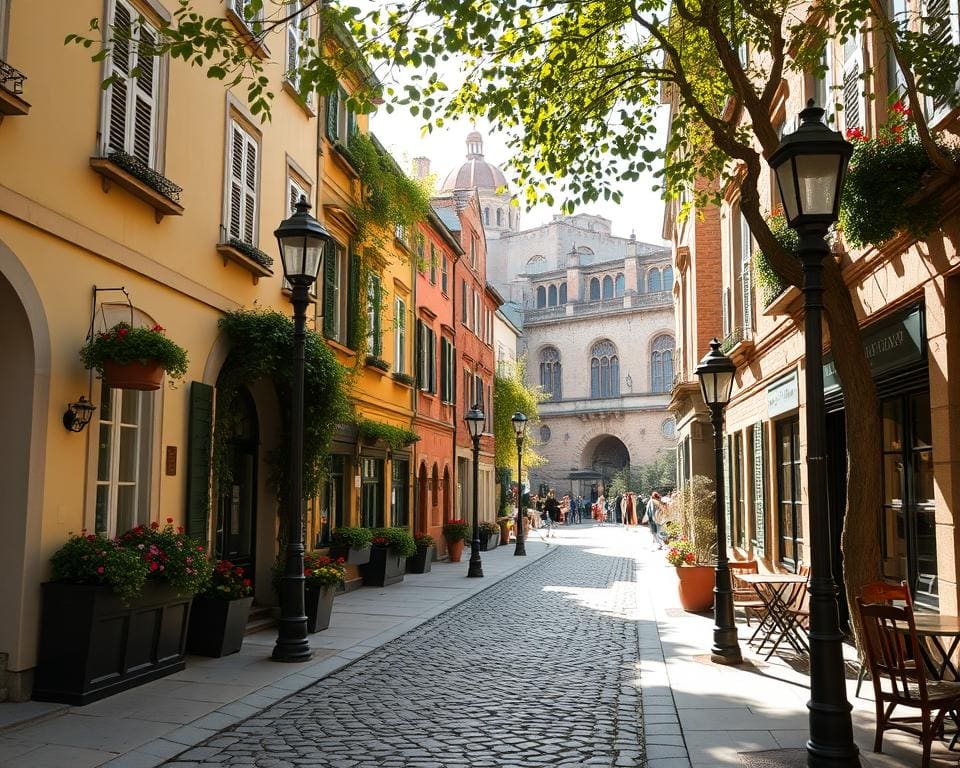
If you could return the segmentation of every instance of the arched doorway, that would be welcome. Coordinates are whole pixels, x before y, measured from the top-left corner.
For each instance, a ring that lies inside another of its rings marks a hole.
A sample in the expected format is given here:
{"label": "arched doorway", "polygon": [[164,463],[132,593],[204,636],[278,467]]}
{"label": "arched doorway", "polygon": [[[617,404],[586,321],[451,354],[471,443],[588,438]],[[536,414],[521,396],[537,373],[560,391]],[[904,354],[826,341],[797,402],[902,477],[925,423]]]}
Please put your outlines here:
{"label": "arched doorway", "polygon": [[615,474],[630,465],[629,451],[623,441],[612,435],[602,435],[589,442],[584,450],[581,462],[581,466],[587,469],[591,469],[601,475],[603,488],[607,487]]}
{"label": "arched doorway", "polygon": [[445,467],[443,475],[443,492],[442,496],[443,500],[443,517],[442,522],[447,522],[452,517],[451,500],[451,484],[449,467]]}
{"label": "arched doorway", "polygon": [[437,524],[439,516],[438,508],[439,496],[439,482],[438,467],[435,462],[432,467],[431,480],[431,523]]}
{"label": "arched doorway", "polygon": [[225,443],[226,453],[222,467],[224,476],[218,478],[217,511],[214,546],[216,557],[226,559],[243,568],[246,577],[255,582],[257,495],[257,471],[259,460],[259,432],[257,410],[251,393],[245,387],[240,389],[233,403],[233,419],[224,427],[230,431]]}
{"label": "arched doorway", "polygon": [[427,471],[426,464],[422,462],[418,471],[417,488],[417,509],[414,530],[419,531],[426,530],[426,526],[428,519],[428,504],[429,490],[427,482]]}

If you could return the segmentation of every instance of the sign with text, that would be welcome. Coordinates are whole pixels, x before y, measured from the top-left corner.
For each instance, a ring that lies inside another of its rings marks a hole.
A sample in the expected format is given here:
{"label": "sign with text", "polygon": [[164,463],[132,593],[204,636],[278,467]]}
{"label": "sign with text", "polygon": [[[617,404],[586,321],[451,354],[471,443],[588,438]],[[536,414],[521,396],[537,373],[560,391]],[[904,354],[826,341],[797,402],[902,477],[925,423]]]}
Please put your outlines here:
{"label": "sign with text", "polygon": [[772,383],[766,390],[767,398],[767,413],[771,418],[798,408],[799,403],[798,392],[798,379],[796,369],[788,375]]}

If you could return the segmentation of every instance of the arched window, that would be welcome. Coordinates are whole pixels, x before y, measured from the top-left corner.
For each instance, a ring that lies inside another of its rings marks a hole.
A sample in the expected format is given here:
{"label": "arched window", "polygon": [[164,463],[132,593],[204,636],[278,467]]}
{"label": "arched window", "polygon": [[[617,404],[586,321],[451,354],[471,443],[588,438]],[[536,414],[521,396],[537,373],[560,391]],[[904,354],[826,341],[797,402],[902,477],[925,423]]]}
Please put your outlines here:
{"label": "arched window", "polygon": [[662,289],[661,274],[659,269],[653,268],[648,274],[648,283],[650,292],[660,292]]}
{"label": "arched window", "polygon": [[544,308],[546,305],[546,290],[544,286],[539,286],[536,291],[536,308]]}
{"label": "arched window", "polygon": [[589,293],[590,301],[599,301],[601,297],[601,288],[599,279],[595,277],[590,282],[590,286]]}
{"label": "arched window", "polygon": [[485,207],[483,212],[484,222],[485,226],[490,224],[490,211],[489,207]]}
{"label": "arched window", "polygon": [[673,380],[673,361],[674,339],[670,336],[665,334],[656,338],[653,343],[651,357],[651,388],[653,392],[667,392],[672,388]]}
{"label": "arched window", "polygon": [[616,276],[614,288],[614,296],[619,297],[623,296],[625,288],[625,280],[624,275],[621,273]]}
{"label": "arched window", "polygon": [[673,274],[672,267],[668,267],[664,268],[662,280],[663,286],[663,291],[671,291],[673,284]]}
{"label": "arched window", "polygon": [[546,260],[544,256],[539,254],[531,257],[526,263],[526,273],[536,273],[544,271],[546,267]]}
{"label": "arched window", "polygon": [[498,208],[497,210],[496,208],[496,226],[502,226],[502,209]]}
{"label": "arched window", "polygon": [[559,290],[559,305],[565,305],[568,300],[567,287],[566,283],[561,283]]}
{"label": "arched window", "polygon": [[557,287],[554,285],[550,285],[548,288],[548,297],[547,304],[552,307],[557,305]]}
{"label": "arched window", "polygon": [[595,398],[619,396],[619,361],[615,345],[610,340],[603,340],[595,343],[591,351],[591,397]]}
{"label": "arched window", "polygon": [[604,300],[613,298],[613,282],[612,278],[608,275],[603,278],[602,287],[602,296]]}
{"label": "arched window", "polygon": [[562,372],[559,351],[554,347],[545,347],[540,353],[540,383],[545,394],[552,399],[560,399],[562,395]]}
{"label": "arched window", "polygon": [[637,289],[638,293],[644,293],[646,289],[645,286],[645,280],[643,272],[638,272],[637,278],[638,282]]}

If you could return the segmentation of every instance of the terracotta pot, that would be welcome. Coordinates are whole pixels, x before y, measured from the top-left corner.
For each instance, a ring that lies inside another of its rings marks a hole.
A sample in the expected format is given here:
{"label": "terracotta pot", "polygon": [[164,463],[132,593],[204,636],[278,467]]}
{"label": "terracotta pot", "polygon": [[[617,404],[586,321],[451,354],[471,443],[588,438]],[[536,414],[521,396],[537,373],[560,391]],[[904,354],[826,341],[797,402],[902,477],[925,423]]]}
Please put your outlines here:
{"label": "terracotta pot", "polygon": [[449,558],[450,562],[460,562],[464,546],[464,540],[455,541],[447,541]]}
{"label": "terracotta pot", "polygon": [[679,595],[682,608],[686,611],[693,612],[703,612],[712,608],[714,600],[715,570],[712,566],[697,565],[676,567],[679,584]]}
{"label": "terracotta pot", "polygon": [[103,374],[107,385],[112,388],[145,391],[159,390],[165,372],[159,362],[151,361],[146,364],[139,361],[123,364],[105,360],[103,364]]}

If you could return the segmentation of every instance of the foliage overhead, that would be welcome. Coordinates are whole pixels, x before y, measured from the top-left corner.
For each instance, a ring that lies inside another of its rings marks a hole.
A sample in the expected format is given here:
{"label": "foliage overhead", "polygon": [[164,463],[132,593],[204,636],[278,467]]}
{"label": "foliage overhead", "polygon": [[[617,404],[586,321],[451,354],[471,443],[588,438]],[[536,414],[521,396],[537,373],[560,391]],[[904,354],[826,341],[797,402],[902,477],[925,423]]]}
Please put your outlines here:
{"label": "foliage overhead", "polygon": [[539,387],[529,387],[525,378],[526,358],[522,357],[515,363],[506,362],[500,365],[494,378],[493,429],[495,444],[495,467],[514,470],[517,465],[516,437],[511,420],[514,413],[521,412],[527,416],[527,429],[523,447],[523,468],[539,467],[546,463],[546,459],[535,450],[538,444],[539,404],[548,398]]}
{"label": "foliage overhead", "polygon": [[[765,308],[785,290],[786,286],[783,280],[776,272],[762,249],[757,248],[753,255],[752,264],[761,305]],[[784,251],[795,258],[799,246],[799,234],[787,225],[786,218],[781,209],[775,209],[767,220],[767,224],[771,232]]]}

